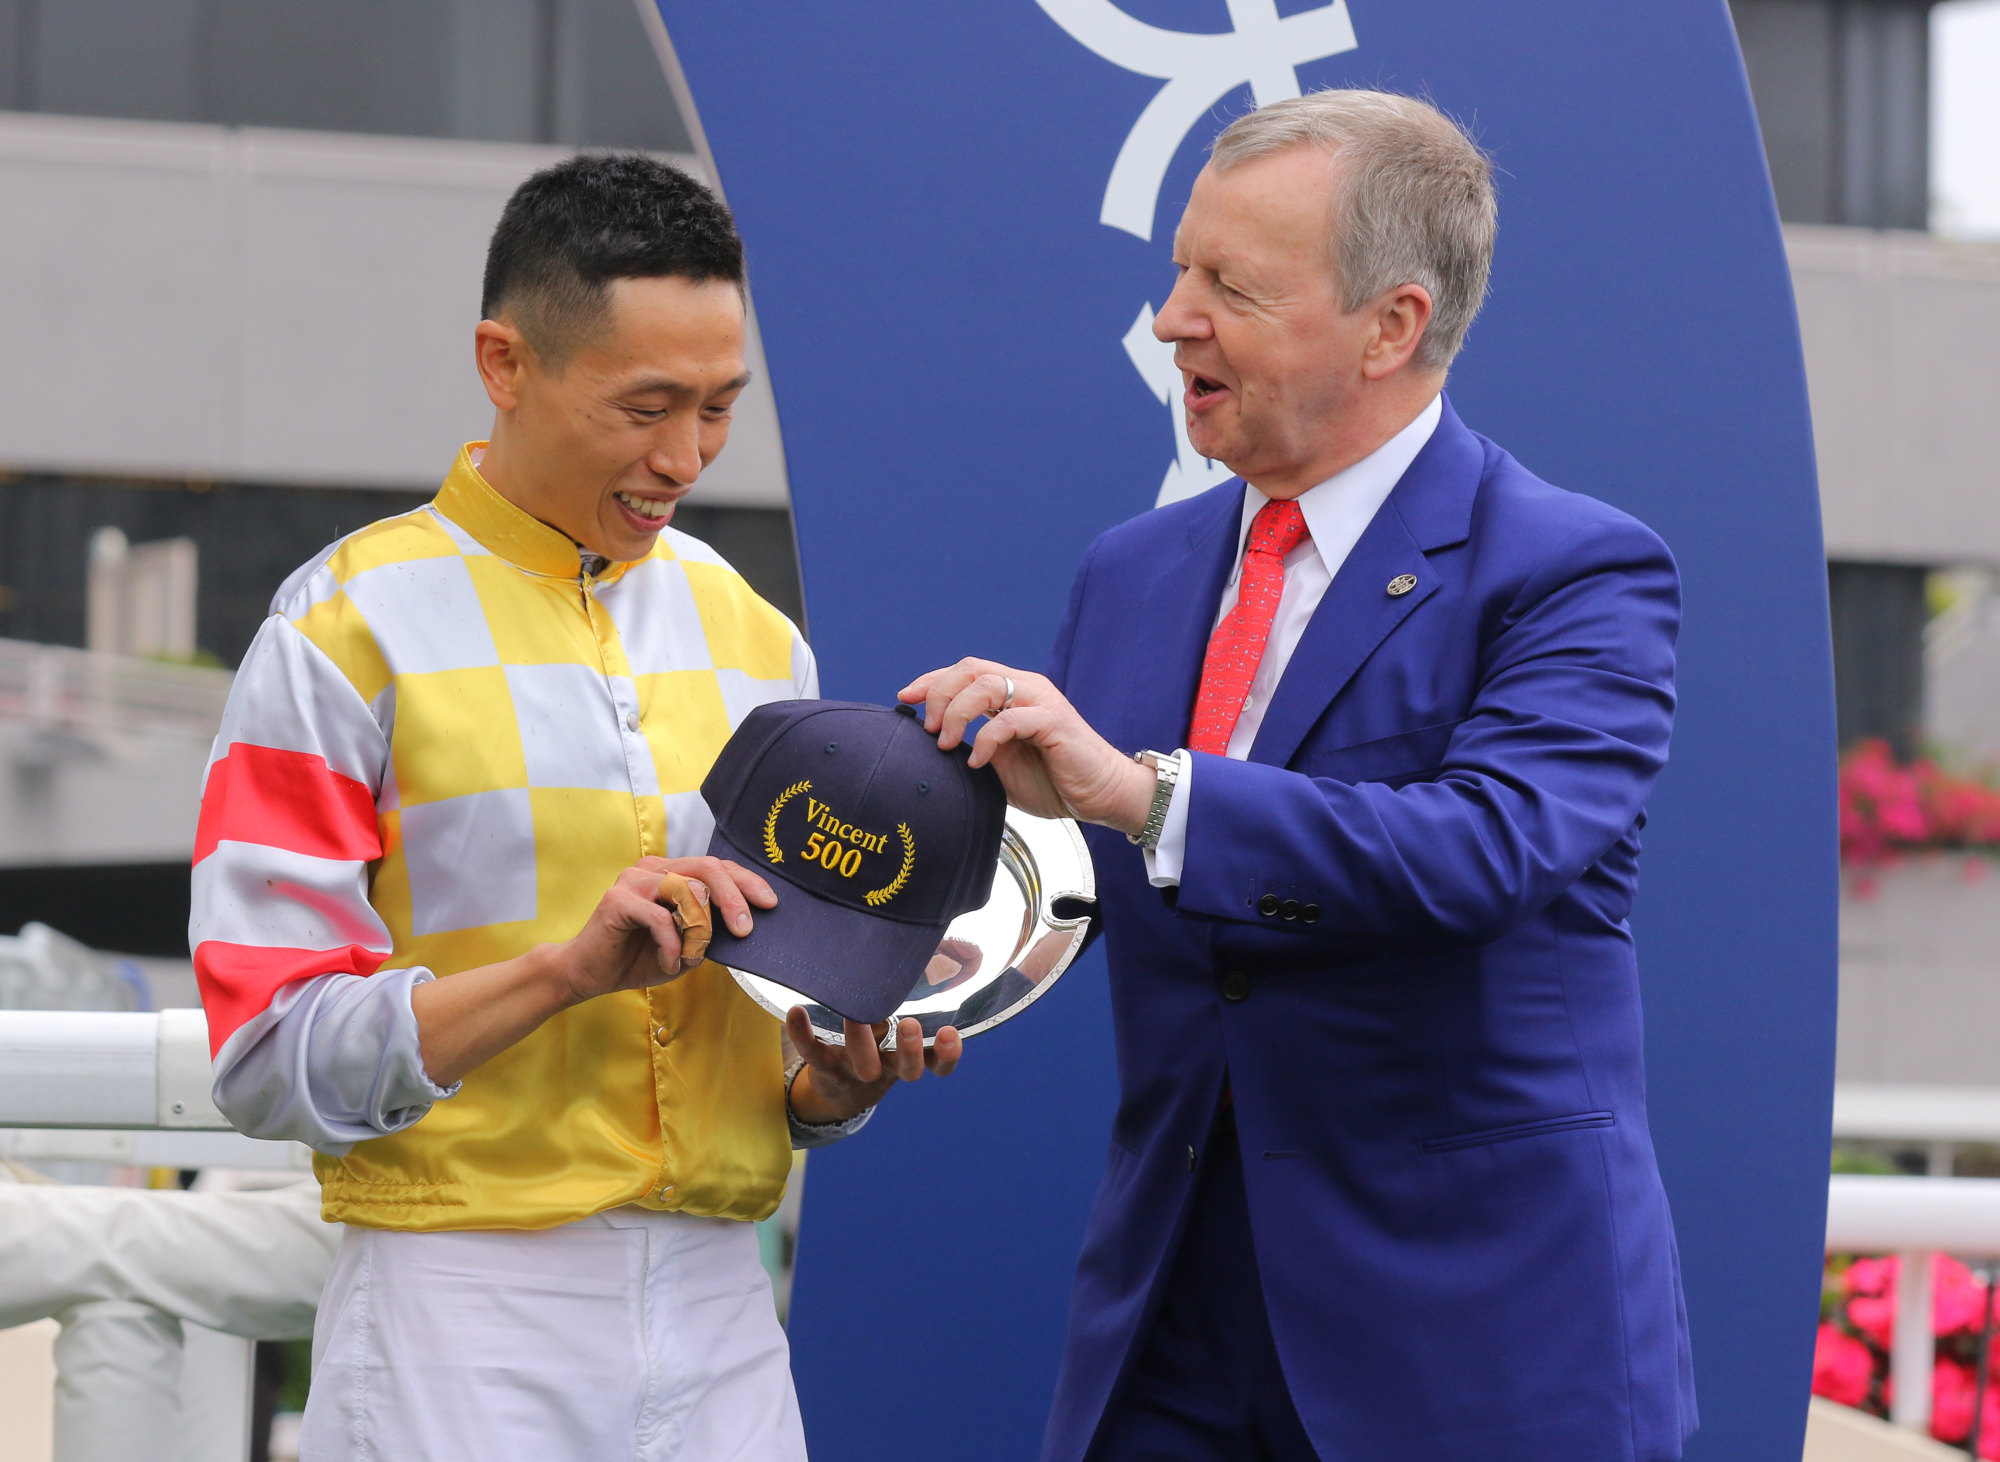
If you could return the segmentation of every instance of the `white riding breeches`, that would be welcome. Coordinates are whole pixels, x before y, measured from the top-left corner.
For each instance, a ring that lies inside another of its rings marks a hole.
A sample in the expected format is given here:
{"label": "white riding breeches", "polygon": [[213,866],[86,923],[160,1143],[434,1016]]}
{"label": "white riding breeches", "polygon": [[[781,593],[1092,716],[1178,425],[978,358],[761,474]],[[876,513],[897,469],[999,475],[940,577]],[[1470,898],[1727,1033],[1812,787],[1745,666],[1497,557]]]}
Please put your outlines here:
{"label": "white riding breeches", "polygon": [[484,1462],[515,1457],[547,1462],[803,1462],[805,1451],[785,1340],[751,1224],[623,1208],[547,1231],[408,1232],[347,1228],[328,1280],[315,1331],[312,1383],[301,1436],[301,1462]]}

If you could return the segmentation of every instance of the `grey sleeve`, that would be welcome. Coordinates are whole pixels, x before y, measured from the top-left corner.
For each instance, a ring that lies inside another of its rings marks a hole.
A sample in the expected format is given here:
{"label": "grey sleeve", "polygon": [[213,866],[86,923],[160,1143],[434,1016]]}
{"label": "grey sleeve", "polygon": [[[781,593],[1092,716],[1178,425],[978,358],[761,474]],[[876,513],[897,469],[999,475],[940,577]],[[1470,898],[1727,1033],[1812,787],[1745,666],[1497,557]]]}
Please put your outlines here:
{"label": "grey sleeve", "polygon": [[793,1150],[809,1150],[827,1146],[858,1133],[869,1121],[876,1109],[872,1106],[845,1121],[827,1124],[809,1124],[802,1121],[793,1110],[790,1097],[793,1082],[805,1063],[802,1057],[792,1053],[785,1067],[786,1114]]}
{"label": "grey sleeve", "polygon": [[371,977],[331,973],[298,981],[280,990],[266,1009],[234,1033],[215,1060],[215,1104],[240,1131],[257,1138],[297,1140],[328,1156],[343,1156],[357,1142],[406,1129],[426,1114],[434,1102],[454,1095],[460,1087],[441,1088],[425,1073],[410,992],[435,976],[420,967],[379,972]]}

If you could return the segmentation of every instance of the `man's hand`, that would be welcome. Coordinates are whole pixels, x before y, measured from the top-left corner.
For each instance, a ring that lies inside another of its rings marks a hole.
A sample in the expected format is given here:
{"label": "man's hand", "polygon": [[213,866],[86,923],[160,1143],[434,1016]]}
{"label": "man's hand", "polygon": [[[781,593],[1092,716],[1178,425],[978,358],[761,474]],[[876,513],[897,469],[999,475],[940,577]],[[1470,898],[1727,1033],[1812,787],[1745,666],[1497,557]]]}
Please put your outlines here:
{"label": "man's hand", "polygon": [[1135,835],[1144,827],[1154,794],[1156,773],[1125,755],[1095,732],[1048,678],[972,657],[918,678],[898,694],[903,703],[923,705],[924,725],[947,751],[961,743],[967,724],[981,716],[991,717],[973,739],[970,761],[975,767],[991,763],[1001,777],[1013,806],[1043,817],[1070,816]]}
{"label": "man's hand", "polygon": [[525,1037],[560,1011],[590,998],[620,990],[642,989],[676,979],[683,973],[682,942],[672,911],[655,899],[664,876],[672,872],[690,881],[693,893],[708,900],[712,914],[738,935],[750,931],[753,908],[774,908],[777,896],[762,878],[735,863],[709,857],[673,859],[646,857],[618,876],[578,935],[563,943],[541,945],[517,957],[416,985],[410,996],[426,1073],[439,1086],[449,1086]]}
{"label": "man's hand", "polygon": [[709,857],[666,859],[647,856],[619,876],[577,936],[551,951],[551,958],[571,988],[571,1004],[617,990],[642,989],[676,979],[683,973],[681,938],[670,909],[655,899],[663,874],[679,874],[691,882],[698,897],[704,892],[715,914],[730,931],[740,936],[752,929],[751,907],[774,908],[778,898],[766,880],[735,862]]}
{"label": "man's hand", "polygon": [[926,1050],[920,1023],[909,1017],[898,1023],[896,1050],[883,1053],[878,1044],[889,1028],[886,1020],[871,1027],[845,1020],[845,1046],[820,1040],[804,1008],[794,1007],[785,1019],[788,1037],[806,1063],[793,1082],[790,1097],[792,1114],[811,1126],[846,1121],[877,1103],[899,1082],[915,1082],[929,1070],[940,1076],[950,1075],[962,1056],[962,1040],[954,1027],[939,1030],[934,1045]]}

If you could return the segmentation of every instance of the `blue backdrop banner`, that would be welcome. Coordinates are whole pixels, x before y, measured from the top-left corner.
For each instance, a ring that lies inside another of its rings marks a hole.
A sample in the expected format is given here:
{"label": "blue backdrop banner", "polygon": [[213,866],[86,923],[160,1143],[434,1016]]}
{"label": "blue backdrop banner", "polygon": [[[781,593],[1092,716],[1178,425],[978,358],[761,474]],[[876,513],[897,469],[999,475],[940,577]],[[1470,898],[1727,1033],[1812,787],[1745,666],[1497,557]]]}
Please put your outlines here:
{"label": "blue backdrop banner", "polygon": [[[1674,759],[1652,803],[1638,924],[1647,1005],[1653,1127],[1680,1237],[1703,1425],[1688,1455],[1718,1462],[1797,1462],[1809,1381],[1826,1191],[1835,996],[1836,861],[1830,651],[1807,405],[1789,279],[1746,84],[1724,0],[1521,0],[1508,6],[1459,0],[873,0],[853,5],[659,0],[726,192],[741,221],[784,436],[814,642],[828,695],[883,701],[914,674],[970,652],[1040,666],[1082,549],[1106,526],[1218,479],[1179,436],[1177,377],[1147,327],[1171,285],[1169,238],[1207,144],[1228,114],[1308,87],[1372,84],[1427,95],[1471,126],[1499,165],[1501,229],[1491,302],[1452,378],[1457,410],[1541,476],[1610,501],[1653,525],[1679,557],[1687,598]],[[1078,967],[1034,1014],[974,1043],[961,1075],[890,1102],[867,1134],[812,1161],[791,1330],[809,1440],[817,1462],[915,1456],[1015,1462],[1035,1455],[1062,1340],[1067,1284],[1109,1131],[1115,1068],[1101,965]]]}

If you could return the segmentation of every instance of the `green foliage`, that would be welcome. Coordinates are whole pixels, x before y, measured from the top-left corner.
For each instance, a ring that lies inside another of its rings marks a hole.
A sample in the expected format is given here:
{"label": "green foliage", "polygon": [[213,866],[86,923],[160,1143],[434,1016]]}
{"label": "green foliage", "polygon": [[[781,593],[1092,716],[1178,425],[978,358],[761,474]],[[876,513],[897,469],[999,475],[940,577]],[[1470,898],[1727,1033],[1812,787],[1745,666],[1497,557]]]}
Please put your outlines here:
{"label": "green foliage", "polygon": [[1846,1271],[1853,1263],[1854,1255],[1831,1255],[1826,1258],[1823,1274],[1823,1283],[1820,1307],[1820,1319],[1823,1324],[1835,1319],[1846,1296]]}
{"label": "green foliage", "polygon": [[226,668],[220,658],[213,651],[199,647],[190,654],[182,655],[158,652],[143,657],[157,663],[193,666],[207,668]]}
{"label": "green foliage", "polygon": [[276,1409],[280,1411],[303,1412],[308,1392],[311,1367],[311,1343],[308,1339],[280,1343],[284,1352],[284,1362]]}
{"label": "green foliage", "polygon": [[1837,1146],[1832,1151],[1831,1172],[1835,1174],[1894,1175],[1900,1171],[1887,1156],[1869,1149]]}

